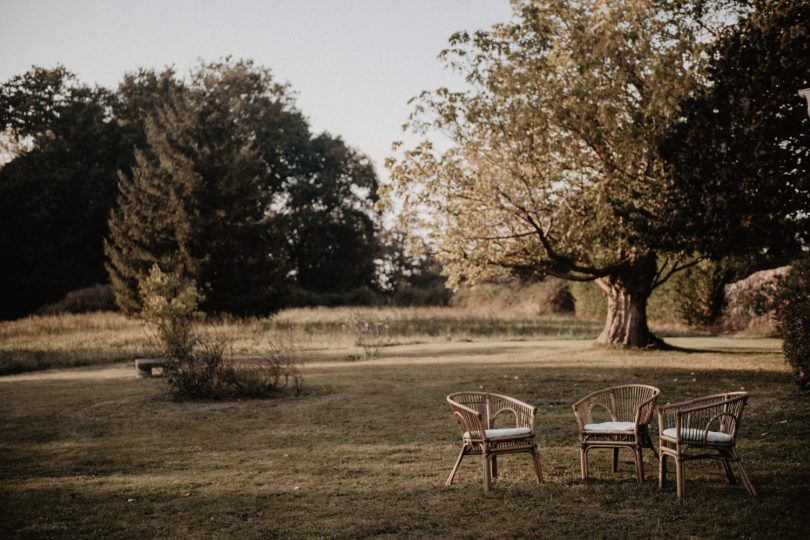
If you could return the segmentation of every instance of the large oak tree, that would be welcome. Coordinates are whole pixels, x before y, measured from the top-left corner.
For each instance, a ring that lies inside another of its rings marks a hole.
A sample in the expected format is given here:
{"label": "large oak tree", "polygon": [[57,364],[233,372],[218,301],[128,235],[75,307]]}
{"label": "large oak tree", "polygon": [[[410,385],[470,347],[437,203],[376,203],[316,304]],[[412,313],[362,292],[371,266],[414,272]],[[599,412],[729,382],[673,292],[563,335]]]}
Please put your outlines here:
{"label": "large oak tree", "polygon": [[[732,20],[715,12],[695,10],[691,3],[662,0],[630,0],[622,2],[552,0],[536,1],[514,1],[514,20],[471,35],[463,32],[451,37],[451,47],[441,54],[451,67],[464,74],[472,89],[464,92],[436,91],[418,97],[411,126],[426,136],[424,142],[390,160],[393,194],[404,201],[404,216],[428,228],[452,283],[483,280],[507,271],[534,278],[551,275],[570,280],[596,280],[608,298],[606,325],[598,342],[640,347],[660,343],[647,327],[646,306],[650,293],[674,272],[693,263],[690,250],[663,252],[655,237],[624,216],[644,213],[654,219],[664,206],[658,192],[668,174],[657,142],[680,113],[680,100],[698,87],[706,57],[702,53],[713,22]],[[446,151],[431,143],[431,132],[437,128],[451,140]]]}

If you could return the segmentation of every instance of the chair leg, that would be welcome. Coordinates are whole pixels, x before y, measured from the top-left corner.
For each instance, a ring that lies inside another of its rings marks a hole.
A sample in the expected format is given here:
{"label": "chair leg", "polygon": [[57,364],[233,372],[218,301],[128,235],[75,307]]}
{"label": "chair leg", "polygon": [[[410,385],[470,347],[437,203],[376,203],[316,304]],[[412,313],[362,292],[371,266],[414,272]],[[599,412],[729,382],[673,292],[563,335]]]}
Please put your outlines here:
{"label": "chair leg", "polygon": [[453,479],[466,452],[466,448],[462,446],[462,449],[454,465],[446,482],[446,486],[452,485]]}
{"label": "chair leg", "polygon": [[634,448],[636,467],[637,481],[639,485],[643,484],[644,476],[644,471],[642,454],[642,450],[640,446],[635,448]]}
{"label": "chair leg", "polygon": [[498,475],[497,461],[497,457],[496,455],[492,455],[490,460],[491,466],[491,474],[492,478],[496,478]]}
{"label": "chair leg", "polygon": [[580,447],[581,467],[581,476],[582,480],[587,480],[589,475],[588,452],[589,448],[585,446]]}
{"label": "chair leg", "polygon": [[537,450],[534,447],[530,452],[532,457],[535,470],[537,478],[538,485],[542,484],[542,471]]}
{"label": "chair leg", "polygon": [[730,462],[728,459],[722,459],[721,462],[726,477],[727,483],[734,485],[736,482]]}
{"label": "chair leg", "polygon": [[483,468],[483,476],[484,492],[491,492],[491,482],[490,469],[491,471],[490,455],[485,452],[482,454]]}
{"label": "chair leg", "polygon": [[736,452],[733,448],[730,452],[734,459],[737,469],[739,475],[749,495],[753,496],[757,496],[757,493],[753,485],[741,460]]}
{"label": "chair leg", "polygon": [[683,499],[684,491],[685,487],[684,470],[684,463],[681,456],[676,456],[676,475],[677,497],[679,501]]}
{"label": "chair leg", "polygon": [[646,433],[642,442],[642,445],[650,448],[653,452],[654,457],[658,460],[659,458],[659,452],[655,447],[651,437],[650,437],[649,433]]}
{"label": "chair leg", "polygon": [[614,448],[613,451],[612,472],[615,473],[618,471],[619,453],[619,448]]}
{"label": "chair leg", "polygon": [[667,454],[662,453],[659,459],[659,489],[663,489],[666,480],[667,468],[666,462],[668,457]]}

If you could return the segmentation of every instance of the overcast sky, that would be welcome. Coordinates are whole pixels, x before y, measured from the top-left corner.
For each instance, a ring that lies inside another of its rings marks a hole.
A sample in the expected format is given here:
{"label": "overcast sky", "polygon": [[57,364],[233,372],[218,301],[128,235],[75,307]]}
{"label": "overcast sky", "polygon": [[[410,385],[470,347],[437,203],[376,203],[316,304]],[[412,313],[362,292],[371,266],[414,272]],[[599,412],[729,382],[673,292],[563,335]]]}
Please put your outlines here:
{"label": "overcast sky", "polygon": [[126,72],[141,67],[161,68],[171,64],[184,73],[201,59],[214,60],[227,55],[251,59],[273,70],[278,80],[289,82],[298,95],[297,105],[309,118],[314,131],[329,131],[372,157],[380,174],[392,141],[403,139],[401,126],[410,110],[406,101],[423,90],[442,86],[461,87],[461,78],[443,69],[436,57],[454,31],[481,29],[510,18],[509,0],[160,0],[0,0],[0,78],[1,82],[36,65],[50,67],[60,63],[77,74],[82,81],[114,87]]}

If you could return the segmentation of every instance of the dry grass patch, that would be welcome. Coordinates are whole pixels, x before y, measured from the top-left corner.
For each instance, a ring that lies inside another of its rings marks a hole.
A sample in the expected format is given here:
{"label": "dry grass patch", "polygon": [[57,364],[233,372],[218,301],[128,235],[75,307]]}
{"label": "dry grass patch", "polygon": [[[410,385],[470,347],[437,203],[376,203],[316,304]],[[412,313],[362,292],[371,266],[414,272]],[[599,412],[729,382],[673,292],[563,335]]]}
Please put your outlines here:
{"label": "dry grass patch", "polygon": [[[230,351],[237,356],[261,355],[270,341],[289,340],[298,347],[331,355],[339,348],[342,359],[348,356],[359,358],[365,353],[352,329],[352,321],[379,318],[383,313],[387,324],[385,344],[502,339],[570,339],[597,336],[600,324],[590,321],[558,316],[533,316],[517,312],[481,312],[450,308],[308,308],[284,310],[272,317],[239,319],[226,318],[209,321],[199,327],[202,334],[227,341]],[[0,375],[56,367],[79,366],[113,362],[157,354],[152,339],[143,322],[115,313],[93,313],[78,315],[68,314],[30,317],[16,321],[0,322]]]}
{"label": "dry grass patch", "polygon": [[[805,513],[810,472],[810,402],[797,400],[792,380],[774,340],[681,340],[677,344],[688,351],[629,353],[591,348],[587,341],[436,343],[392,347],[381,360],[359,362],[319,361],[303,365],[309,394],[290,399],[193,403],[172,403],[162,380],[136,380],[130,364],[0,377],[0,528],[8,538],[147,537],[338,537],[394,536],[467,538],[496,537],[615,537],[803,537],[809,523]],[[576,427],[570,404],[593,388],[638,380],[661,387],[663,403],[743,387],[752,393],[740,437],[740,451],[761,497],[750,499],[742,488],[725,485],[721,468],[710,463],[688,464],[685,503],[677,504],[673,484],[659,493],[654,479],[655,461],[646,453],[647,482],[636,488],[630,452],[623,456],[618,474],[611,474],[607,452],[593,451],[592,482],[579,481]],[[458,450],[458,434],[443,399],[450,391],[479,388],[512,395],[538,406],[539,439],[546,484],[536,488],[529,459],[521,454],[500,459],[501,474],[490,497],[483,494],[478,462],[465,460],[453,488],[442,486]]]}

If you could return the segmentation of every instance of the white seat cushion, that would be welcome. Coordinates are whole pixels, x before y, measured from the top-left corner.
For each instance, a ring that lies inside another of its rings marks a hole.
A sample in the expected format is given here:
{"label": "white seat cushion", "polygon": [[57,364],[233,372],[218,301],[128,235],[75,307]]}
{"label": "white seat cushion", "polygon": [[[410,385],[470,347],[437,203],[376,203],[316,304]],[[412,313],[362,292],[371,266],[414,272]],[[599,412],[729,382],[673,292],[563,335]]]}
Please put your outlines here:
{"label": "white seat cushion", "polygon": [[[531,434],[531,428],[520,427],[518,428],[486,429],[485,432],[486,438],[492,439],[512,437]],[[470,432],[464,432],[464,438],[470,438]],[[478,438],[480,434],[476,431],[473,432],[474,437]]]}
{"label": "white seat cushion", "polygon": [[584,429],[587,431],[633,431],[635,426],[634,422],[604,422],[600,423],[585,424]]}
{"label": "white seat cushion", "polygon": [[[682,440],[690,441],[703,442],[704,430],[695,428],[681,429]],[[730,435],[722,432],[708,431],[706,435],[707,442],[714,443],[726,443],[731,442],[732,438]],[[663,431],[662,436],[677,440],[677,435],[676,428],[668,428]]]}

